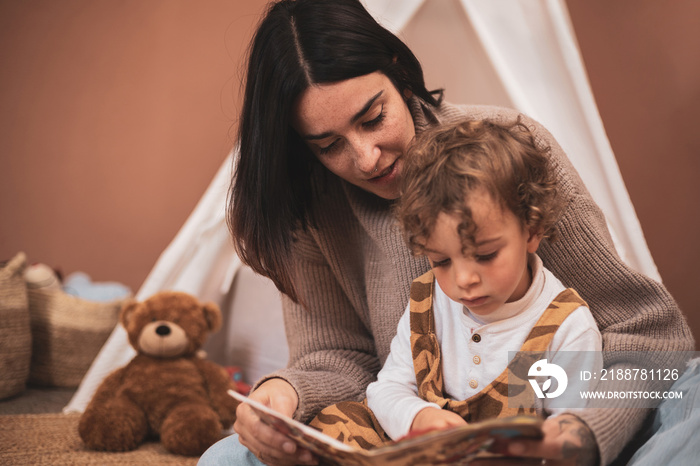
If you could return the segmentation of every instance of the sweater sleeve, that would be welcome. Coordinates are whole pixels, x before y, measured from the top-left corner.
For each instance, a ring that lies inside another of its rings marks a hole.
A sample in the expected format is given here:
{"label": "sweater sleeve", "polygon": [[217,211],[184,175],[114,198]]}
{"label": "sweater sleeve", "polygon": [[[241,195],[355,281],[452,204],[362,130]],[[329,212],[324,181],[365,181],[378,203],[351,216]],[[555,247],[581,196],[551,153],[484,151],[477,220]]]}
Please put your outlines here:
{"label": "sweater sleeve", "polygon": [[[635,271],[622,261],[616,251],[610,236],[603,213],[590,196],[579,176],[559,145],[544,127],[526,117],[525,121],[535,132],[537,140],[550,147],[562,194],[568,203],[557,225],[558,236],[556,241],[544,241],[538,252],[546,267],[568,287],[575,288],[588,304],[602,335],[605,368],[612,369],[631,367],[637,362],[629,360],[629,351],[638,354],[645,352],[660,367],[675,367],[682,363],[675,352],[692,350],[694,346],[692,334],[683,315],[672,297],[663,285]],[[640,427],[649,411],[644,409],[595,409],[579,415],[594,433],[600,452],[602,464],[609,464],[621,451]],[[637,390],[657,390],[667,388],[650,381],[639,381]]]}
{"label": "sweater sleeve", "polygon": [[373,336],[367,329],[360,315],[350,302],[345,292],[323,257],[310,234],[301,232],[295,244],[295,274],[304,279],[297,279],[298,293],[304,305],[295,303],[286,296],[282,296],[286,334],[288,342],[290,357],[287,367],[265,377],[257,385],[271,378],[282,378],[294,387],[299,397],[299,405],[294,417],[307,424],[321,409],[338,402],[351,400],[360,401],[364,396],[367,385],[374,380],[380,367],[375,349]]}

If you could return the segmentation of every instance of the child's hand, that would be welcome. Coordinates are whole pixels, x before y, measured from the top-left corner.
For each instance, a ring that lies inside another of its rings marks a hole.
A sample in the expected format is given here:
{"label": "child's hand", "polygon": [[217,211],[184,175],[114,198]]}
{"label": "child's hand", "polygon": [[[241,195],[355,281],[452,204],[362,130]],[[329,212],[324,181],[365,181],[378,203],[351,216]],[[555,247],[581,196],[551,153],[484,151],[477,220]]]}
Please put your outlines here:
{"label": "child's hand", "polygon": [[440,430],[448,428],[468,424],[462,417],[455,413],[447,410],[439,409],[432,407],[427,407],[418,412],[418,413],[415,417],[411,426],[411,432],[416,431],[422,432],[432,430]]}

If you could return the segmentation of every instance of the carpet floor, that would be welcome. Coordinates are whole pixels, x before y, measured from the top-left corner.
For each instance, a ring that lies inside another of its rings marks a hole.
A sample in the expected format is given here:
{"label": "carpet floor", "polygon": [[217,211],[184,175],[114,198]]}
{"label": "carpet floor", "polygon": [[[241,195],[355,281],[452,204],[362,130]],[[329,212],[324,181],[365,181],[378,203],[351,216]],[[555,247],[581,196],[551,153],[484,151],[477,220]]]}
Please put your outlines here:
{"label": "carpet floor", "polygon": [[86,449],[79,436],[77,430],[80,414],[47,413],[49,414],[34,414],[0,415],[0,464],[5,465],[141,465],[161,464],[170,465],[196,465],[198,459],[175,455],[166,451],[160,443],[154,442],[145,443],[136,450],[129,452],[112,453],[91,451]]}

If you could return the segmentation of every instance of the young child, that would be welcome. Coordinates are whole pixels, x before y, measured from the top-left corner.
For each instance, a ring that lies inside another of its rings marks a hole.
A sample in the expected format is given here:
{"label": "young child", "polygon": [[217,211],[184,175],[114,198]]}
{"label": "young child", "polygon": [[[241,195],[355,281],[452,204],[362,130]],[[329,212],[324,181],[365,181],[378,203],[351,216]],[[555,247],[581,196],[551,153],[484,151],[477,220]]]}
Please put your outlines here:
{"label": "young child", "polygon": [[[536,252],[543,238],[555,239],[553,229],[564,196],[558,192],[548,154],[538,146],[528,128],[519,121],[511,125],[469,120],[429,129],[418,136],[405,161],[402,194],[396,210],[408,243],[415,254],[426,255],[433,269],[413,282],[409,304],[400,322],[387,359],[375,382],[368,386],[366,402],[371,411],[360,415],[362,403],[341,403],[325,409],[311,424],[332,436],[353,444],[378,446],[389,439],[399,439],[410,432],[442,428],[522,412],[522,406],[508,407],[508,351],[536,352],[554,358],[561,351],[584,355],[576,364],[594,364],[590,357],[602,349],[600,332],[584,301],[545,269]],[[544,416],[556,411],[547,398],[542,413],[528,408],[524,412]]]}

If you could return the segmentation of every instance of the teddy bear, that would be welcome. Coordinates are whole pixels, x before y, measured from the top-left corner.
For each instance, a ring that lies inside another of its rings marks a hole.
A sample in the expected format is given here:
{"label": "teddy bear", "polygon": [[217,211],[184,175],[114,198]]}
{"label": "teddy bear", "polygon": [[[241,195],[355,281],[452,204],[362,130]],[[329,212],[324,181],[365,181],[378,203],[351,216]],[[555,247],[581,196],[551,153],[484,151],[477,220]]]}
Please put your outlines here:
{"label": "teddy bear", "polygon": [[184,292],[160,291],[144,301],[128,300],[120,310],[120,322],[127,331],[129,342],[137,351],[136,356],[125,366],[109,374],[98,388],[80,419],[78,430],[81,438],[87,447],[94,450],[121,451],[133,450],[148,438],[159,438],[162,445],[170,452],[186,456],[197,456],[221,438],[222,430],[230,427],[235,420],[235,410],[238,403],[226,391],[236,388],[224,368],[203,358],[198,354],[208,334],[219,329],[222,323],[221,311],[215,303],[201,303],[194,297]]}

